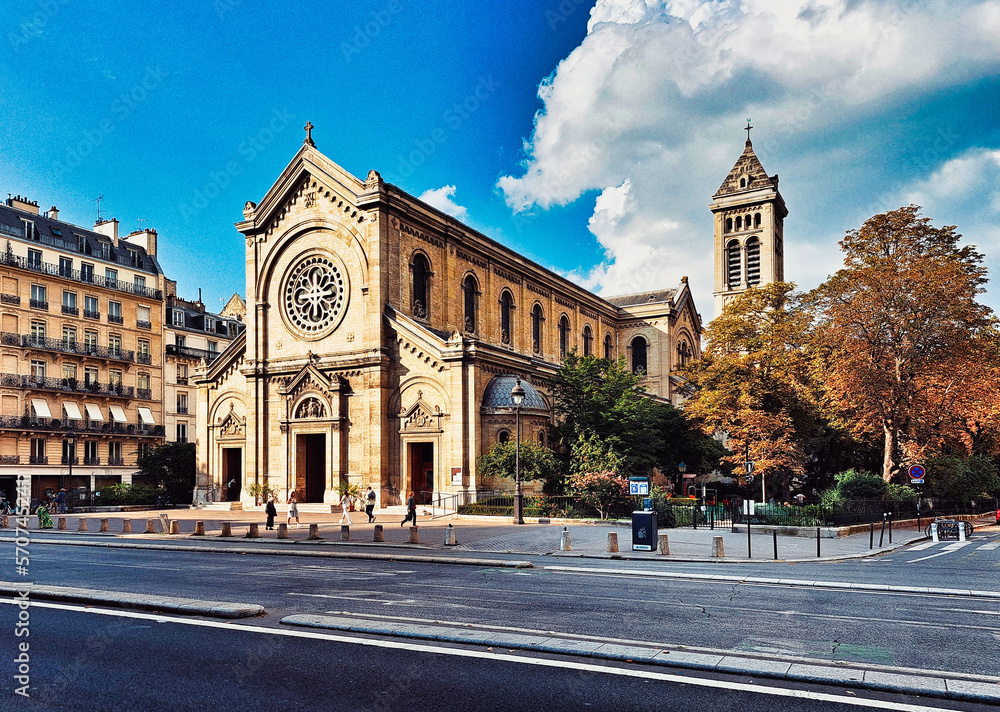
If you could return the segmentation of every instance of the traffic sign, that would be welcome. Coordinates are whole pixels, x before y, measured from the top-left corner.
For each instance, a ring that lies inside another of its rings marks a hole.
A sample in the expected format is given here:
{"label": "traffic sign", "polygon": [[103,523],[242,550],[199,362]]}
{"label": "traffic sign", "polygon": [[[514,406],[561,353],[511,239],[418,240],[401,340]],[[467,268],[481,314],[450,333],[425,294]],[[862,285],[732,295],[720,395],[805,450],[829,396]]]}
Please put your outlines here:
{"label": "traffic sign", "polygon": [[922,480],[925,476],[925,469],[923,465],[919,464],[912,464],[908,469],[908,474],[911,479],[916,480]]}
{"label": "traffic sign", "polygon": [[923,484],[924,482],[923,478],[911,478],[911,484]]}
{"label": "traffic sign", "polygon": [[751,461],[747,461],[742,464],[747,475],[754,471],[754,463]]}

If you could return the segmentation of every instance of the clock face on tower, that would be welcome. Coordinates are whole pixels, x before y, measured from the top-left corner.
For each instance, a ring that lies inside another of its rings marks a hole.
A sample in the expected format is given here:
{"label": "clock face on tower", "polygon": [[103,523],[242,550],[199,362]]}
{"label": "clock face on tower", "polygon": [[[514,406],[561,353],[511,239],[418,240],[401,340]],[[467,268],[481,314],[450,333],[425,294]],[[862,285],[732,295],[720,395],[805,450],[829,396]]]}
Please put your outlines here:
{"label": "clock face on tower", "polygon": [[349,296],[349,285],[345,270],[332,256],[322,253],[312,253],[301,258],[290,266],[286,273],[282,287],[282,314],[286,323],[293,331],[310,340],[324,337],[336,329],[345,313]]}

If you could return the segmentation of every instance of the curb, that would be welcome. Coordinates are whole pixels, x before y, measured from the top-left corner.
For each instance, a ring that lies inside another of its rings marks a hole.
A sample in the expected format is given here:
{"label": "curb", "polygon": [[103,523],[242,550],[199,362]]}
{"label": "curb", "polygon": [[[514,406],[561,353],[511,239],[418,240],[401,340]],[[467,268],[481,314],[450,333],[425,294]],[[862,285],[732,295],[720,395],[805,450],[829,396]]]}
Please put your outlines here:
{"label": "curb", "polygon": [[358,633],[525,650],[714,672],[749,675],[789,681],[829,684],[906,694],[913,694],[957,700],[1000,703],[1000,678],[985,676],[923,670],[813,659],[735,655],[730,651],[692,648],[685,646],[662,647],[651,644],[628,644],[594,641],[581,636],[567,637],[505,632],[402,622],[389,623],[336,616],[309,614],[293,614],[279,620],[282,625],[337,630]]}
{"label": "curb", "polygon": [[[414,563],[433,563],[490,567],[497,568],[534,568],[534,564],[528,561],[517,561],[463,557],[423,556],[408,554],[377,554],[373,553],[275,549],[247,549],[228,546],[192,546],[164,544],[142,544],[123,542],[52,540],[33,539],[32,544],[46,543],[58,545],[83,546],[116,549],[137,549],[210,553],[294,556],[391,561],[400,561]],[[14,541],[1,538],[0,541]],[[315,542],[308,545],[315,546]]]}
{"label": "curb", "polygon": [[27,590],[28,600],[35,599],[90,604],[108,604],[123,608],[192,615],[197,615],[229,619],[249,618],[262,615],[266,612],[261,605],[213,601],[167,596],[152,596],[123,592],[110,592],[91,589],[33,584],[28,582],[22,583],[0,582],[0,595],[14,597],[23,600],[20,594]]}

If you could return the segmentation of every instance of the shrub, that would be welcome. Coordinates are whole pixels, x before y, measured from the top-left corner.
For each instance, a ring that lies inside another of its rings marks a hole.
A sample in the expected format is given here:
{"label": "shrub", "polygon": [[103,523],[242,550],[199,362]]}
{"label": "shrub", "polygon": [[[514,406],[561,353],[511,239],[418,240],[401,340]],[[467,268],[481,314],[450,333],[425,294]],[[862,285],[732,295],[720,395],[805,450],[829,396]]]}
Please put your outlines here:
{"label": "shrub", "polygon": [[581,502],[596,509],[602,519],[606,519],[612,508],[632,501],[628,491],[628,480],[623,476],[611,471],[604,471],[571,475],[569,484],[574,494],[578,496]]}
{"label": "shrub", "polygon": [[94,497],[95,504],[99,506],[146,505],[152,505],[156,503],[158,497],[166,497],[166,490],[161,488],[153,489],[139,485],[125,484],[115,484],[100,489],[100,497]]}

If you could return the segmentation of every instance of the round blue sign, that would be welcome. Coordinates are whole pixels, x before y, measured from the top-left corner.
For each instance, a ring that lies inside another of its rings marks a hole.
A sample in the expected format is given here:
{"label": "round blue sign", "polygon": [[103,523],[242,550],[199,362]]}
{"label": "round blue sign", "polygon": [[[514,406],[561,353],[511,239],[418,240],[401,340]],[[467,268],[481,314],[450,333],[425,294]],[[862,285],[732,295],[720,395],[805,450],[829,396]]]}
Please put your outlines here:
{"label": "round blue sign", "polygon": [[914,464],[909,467],[908,472],[910,478],[915,479],[923,479],[925,476],[925,470],[923,466],[919,464]]}

